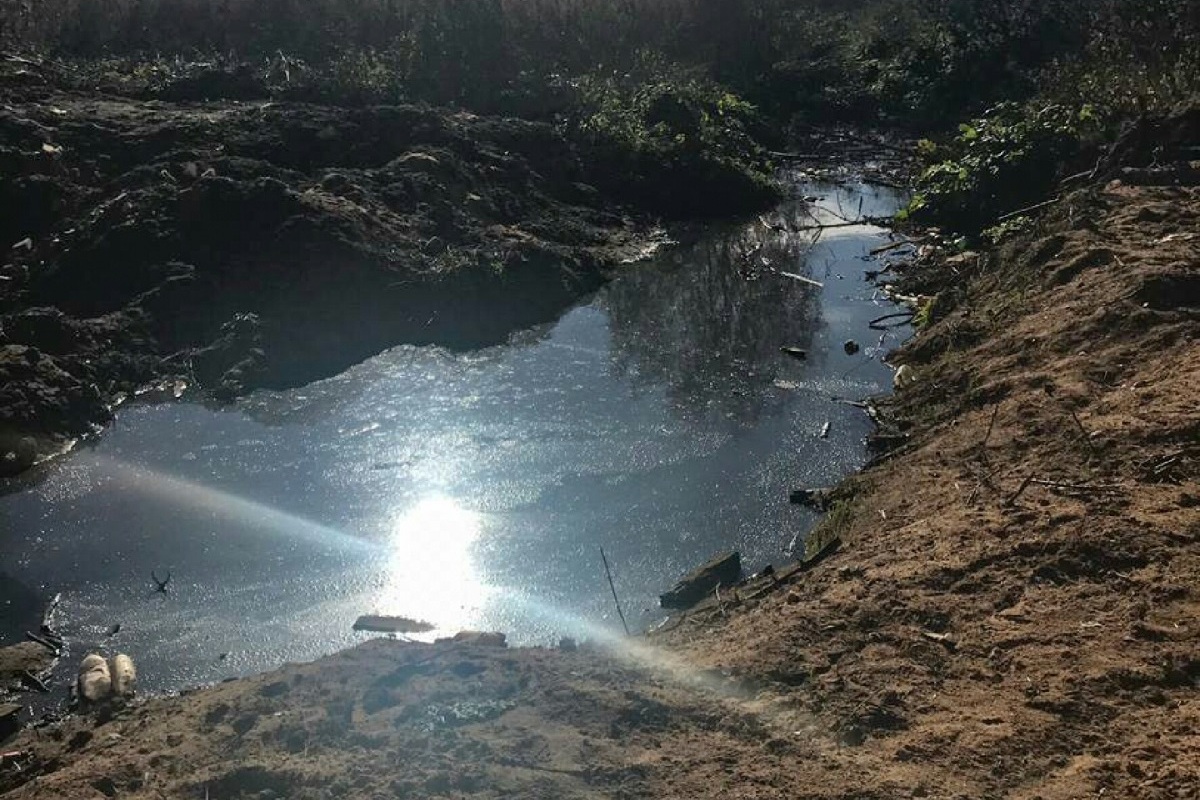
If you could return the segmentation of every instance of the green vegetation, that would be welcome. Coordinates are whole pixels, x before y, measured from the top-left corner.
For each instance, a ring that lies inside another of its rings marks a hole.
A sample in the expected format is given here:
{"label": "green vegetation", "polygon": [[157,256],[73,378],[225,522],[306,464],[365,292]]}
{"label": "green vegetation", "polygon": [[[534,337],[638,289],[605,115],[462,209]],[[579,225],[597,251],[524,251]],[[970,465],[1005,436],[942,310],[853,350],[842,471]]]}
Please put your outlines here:
{"label": "green vegetation", "polygon": [[[346,104],[425,102],[551,122],[572,133],[608,168],[622,192],[674,213],[703,212],[690,197],[703,185],[738,208],[765,199],[769,167],[759,143],[778,144],[794,126],[841,122],[905,128],[944,139],[923,151],[928,163],[913,212],[920,218],[976,232],[1045,189],[1045,184],[1134,114],[1162,110],[1198,92],[1200,76],[1200,4],[1163,0],[753,0],[40,0],[0,0],[0,46],[50,53],[70,64],[76,82],[145,97],[266,97]],[[937,136],[968,117],[976,118],[949,138]]]}
{"label": "green vegetation", "polygon": [[[933,219],[963,231],[978,231],[1006,212],[1014,213],[1042,198],[1058,179],[1059,166],[1078,162],[1087,137],[1100,131],[1094,108],[1086,105],[1079,108],[1059,105],[1036,106],[1007,103],[990,110],[985,116],[960,125],[958,134],[942,147],[924,139],[917,150],[929,163],[918,179],[919,190],[905,212],[908,217]],[[1011,227],[994,231],[992,236],[1003,236]]]}

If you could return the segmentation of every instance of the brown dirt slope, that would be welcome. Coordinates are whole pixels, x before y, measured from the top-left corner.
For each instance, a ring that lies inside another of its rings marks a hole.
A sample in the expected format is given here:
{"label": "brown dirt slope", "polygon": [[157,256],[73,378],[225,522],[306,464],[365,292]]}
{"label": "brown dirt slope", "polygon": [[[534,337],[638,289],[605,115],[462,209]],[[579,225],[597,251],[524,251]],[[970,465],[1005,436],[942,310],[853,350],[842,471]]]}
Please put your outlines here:
{"label": "brown dirt slope", "polygon": [[806,569],[784,572],[773,592],[760,581],[692,613],[665,634],[620,656],[596,651],[502,651],[461,644],[430,646],[377,642],[315,664],[136,706],[103,723],[79,717],[5,745],[28,754],[23,771],[0,771],[0,788],[13,797],[290,797],[1017,798],[1194,798],[1200,796],[1200,445],[1198,315],[1200,194],[1194,189],[1125,184],[1071,193],[1041,221],[1039,234],[985,257],[926,258],[907,268],[907,283],[937,298],[934,323],[898,356],[918,377],[890,403],[891,417],[910,443],[850,483],[823,525],[842,539],[841,550]]}
{"label": "brown dirt slope", "polygon": [[941,293],[933,307],[942,317],[897,356],[916,370],[918,382],[895,397],[891,409],[912,444],[852,482],[853,498],[830,518],[846,546],[793,587],[717,630],[700,630],[701,620],[672,634],[697,663],[776,680],[777,692],[794,695],[849,747],[854,765],[868,776],[859,788],[817,767],[805,797],[849,797],[891,783],[897,796],[1073,798],[1095,796],[1165,798],[1200,797],[1200,338],[1200,194],[1194,189],[1114,184],[1069,195],[1041,225],[1041,233],[986,257],[970,254],[914,264],[907,283]]}

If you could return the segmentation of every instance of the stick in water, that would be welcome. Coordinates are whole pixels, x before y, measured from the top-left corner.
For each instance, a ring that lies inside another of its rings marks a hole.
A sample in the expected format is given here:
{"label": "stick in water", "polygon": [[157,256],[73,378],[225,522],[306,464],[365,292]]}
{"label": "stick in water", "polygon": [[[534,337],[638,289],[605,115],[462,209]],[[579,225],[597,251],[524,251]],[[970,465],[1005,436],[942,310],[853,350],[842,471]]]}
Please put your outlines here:
{"label": "stick in water", "polygon": [[608,561],[602,547],[601,546],[600,551],[606,574],[606,575],[618,614],[620,618],[626,635],[631,635],[616,592]]}

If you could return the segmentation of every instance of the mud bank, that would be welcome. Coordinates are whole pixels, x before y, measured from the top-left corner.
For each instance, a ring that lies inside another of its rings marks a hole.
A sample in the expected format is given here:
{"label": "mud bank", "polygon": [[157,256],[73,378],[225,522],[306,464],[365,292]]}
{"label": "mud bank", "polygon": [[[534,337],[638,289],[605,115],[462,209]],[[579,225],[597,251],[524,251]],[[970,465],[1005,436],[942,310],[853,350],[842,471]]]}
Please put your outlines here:
{"label": "mud bank", "polygon": [[5,472],[14,472],[106,421],[115,403],[150,384],[196,387],[221,399],[259,387],[285,388],[325,377],[399,342],[467,347],[496,343],[518,328],[545,321],[603,281],[605,270],[642,252],[651,238],[649,210],[625,212],[592,187],[588,160],[548,124],[413,106],[351,108],[262,101],[167,102],[62,90],[27,61],[0,63],[0,206],[0,442]]}

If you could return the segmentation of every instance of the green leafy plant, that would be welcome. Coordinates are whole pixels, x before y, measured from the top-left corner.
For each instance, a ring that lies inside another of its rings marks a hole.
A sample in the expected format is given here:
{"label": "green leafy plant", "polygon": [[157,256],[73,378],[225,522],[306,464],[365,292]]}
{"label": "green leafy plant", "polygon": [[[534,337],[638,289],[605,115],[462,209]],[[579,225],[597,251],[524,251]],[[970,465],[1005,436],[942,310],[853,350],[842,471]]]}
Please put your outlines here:
{"label": "green leafy plant", "polygon": [[721,85],[683,68],[648,56],[639,71],[620,75],[592,73],[570,82],[575,94],[574,112],[564,125],[589,148],[594,180],[610,190],[676,213],[701,214],[757,205],[777,195],[764,152],[749,131],[758,123],[756,108]]}
{"label": "green leafy plant", "polygon": [[1076,161],[1086,148],[1086,140],[1100,129],[1094,109],[1090,106],[1047,105],[1038,107],[1007,103],[995,107],[984,116],[960,125],[956,136],[944,146],[924,145],[920,151],[930,162],[917,179],[917,191],[906,210],[905,219],[942,225],[967,233],[978,233],[1002,214],[1015,211],[1043,197],[1063,170]]}

